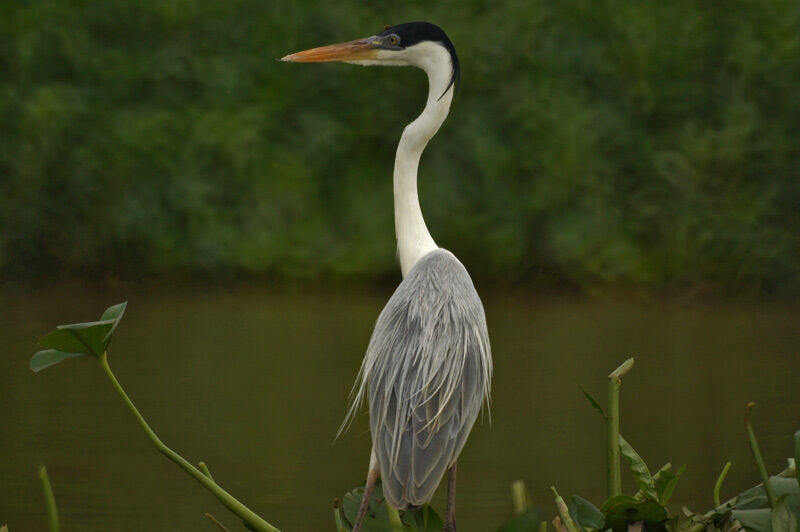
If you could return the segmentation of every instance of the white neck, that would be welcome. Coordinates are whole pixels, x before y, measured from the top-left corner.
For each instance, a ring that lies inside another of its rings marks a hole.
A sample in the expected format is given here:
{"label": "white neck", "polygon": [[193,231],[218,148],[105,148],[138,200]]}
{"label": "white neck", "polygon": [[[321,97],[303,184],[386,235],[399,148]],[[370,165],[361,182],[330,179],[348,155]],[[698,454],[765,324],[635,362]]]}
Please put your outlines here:
{"label": "white neck", "polygon": [[422,215],[417,192],[417,174],[420,157],[429,140],[435,135],[448,114],[454,91],[454,87],[447,88],[453,75],[450,55],[444,47],[427,41],[414,46],[414,64],[427,72],[429,83],[429,93],[425,108],[418,118],[405,127],[397,149],[394,171],[394,191],[395,225],[401,269],[404,278],[418,260],[437,247],[427,228]]}

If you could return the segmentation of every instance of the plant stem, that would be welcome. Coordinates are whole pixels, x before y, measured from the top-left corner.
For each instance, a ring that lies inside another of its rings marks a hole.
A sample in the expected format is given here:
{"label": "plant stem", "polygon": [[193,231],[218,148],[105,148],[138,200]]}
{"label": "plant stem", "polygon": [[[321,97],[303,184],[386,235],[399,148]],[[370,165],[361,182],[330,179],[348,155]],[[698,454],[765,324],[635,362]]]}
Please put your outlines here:
{"label": "plant stem", "polygon": [[760,473],[767,497],[771,508],[775,508],[776,501],[769,478],[755,435],[750,418],[750,412],[755,403],[751,402],[747,406],[745,417],[745,422],[751,449],[753,455]]}
{"label": "plant stem", "polygon": [[528,505],[527,501],[527,497],[524,480],[519,480],[512,482],[511,487],[512,502],[515,514],[519,516],[525,513]]}
{"label": "plant stem", "polygon": [[555,496],[555,503],[561,522],[568,532],[579,532],[579,529],[570,516],[568,508],[562,497],[558,493],[555,487],[551,485],[551,490]]}
{"label": "plant stem", "polygon": [[207,512],[206,511],[205,515],[208,519],[214,523],[218,528],[224,532],[231,532],[221,523],[211,514]]}
{"label": "plant stem", "polygon": [[179,466],[208,490],[229,510],[241,518],[250,529],[260,532],[279,532],[279,530],[267,522],[228,493],[202,472],[178,454],[164,444],[151,428],[137,409],[112,372],[107,360],[107,353],[103,353],[99,360],[103,369],[117,392],[125,403],[157,450]]}
{"label": "plant stem", "polygon": [[43,464],[39,466],[38,475],[40,479],[45,500],[49,524],[49,532],[60,532],[60,526],[55,498],[45,466]]}
{"label": "plant stem", "polygon": [[206,477],[211,480],[214,481],[209,469],[204,461],[200,461],[198,464],[199,468]]}
{"label": "plant stem", "polygon": [[629,358],[609,375],[608,405],[607,428],[607,493],[608,499],[621,494],[621,480],[619,434],[619,391],[622,377],[633,367],[634,359]]}
{"label": "plant stem", "polygon": [[335,498],[333,503],[334,509],[334,518],[336,526],[336,532],[347,532],[347,531],[343,524],[342,511],[340,505],[340,500],[337,498]]}
{"label": "plant stem", "polygon": [[722,485],[731,467],[731,462],[727,462],[724,467],[717,480],[714,487],[713,493],[713,497],[714,503],[716,507],[720,506],[720,493]]}

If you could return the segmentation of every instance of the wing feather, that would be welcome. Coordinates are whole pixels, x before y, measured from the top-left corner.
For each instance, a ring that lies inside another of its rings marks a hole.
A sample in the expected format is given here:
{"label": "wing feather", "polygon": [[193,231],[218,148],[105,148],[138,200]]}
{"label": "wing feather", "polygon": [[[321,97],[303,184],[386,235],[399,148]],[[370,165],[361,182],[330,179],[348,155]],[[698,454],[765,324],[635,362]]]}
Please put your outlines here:
{"label": "wing feather", "polygon": [[389,503],[398,510],[429,502],[446,469],[457,459],[483,403],[489,397],[492,364],[484,311],[471,279],[461,263],[448,251],[440,249],[425,255],[411,270],[395,292],[379,316],[354,390],[354,400],[340,432],[348,426],[364,397],[368,397],[373,447],[380,467],[384,492]]}

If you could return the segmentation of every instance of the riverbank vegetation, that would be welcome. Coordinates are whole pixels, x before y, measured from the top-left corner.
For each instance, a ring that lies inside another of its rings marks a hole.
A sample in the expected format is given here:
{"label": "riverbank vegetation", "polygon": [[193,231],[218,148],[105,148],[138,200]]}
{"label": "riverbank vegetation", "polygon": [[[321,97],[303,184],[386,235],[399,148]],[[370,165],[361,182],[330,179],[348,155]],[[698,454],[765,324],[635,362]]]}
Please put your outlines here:
{"label": "riverbank vegetation", "polygon": [[4,278],[99,274],[136,277],[161,274],[264,275],[293,279],[339,278],[376,279],[395,274],[391,186],[392,153],[402,128],[418,111],[425,95],[424,76],[409,69],[359,69],[341,65],[311,69],[274,61],[288,52],[375,33],[385,24],[420,18],[441,24],[460,53],[464,81],[450,117],[422,160],[420,192],[427,220],[438,243],[454,251],[479,279],[534,280],[579,287],[611,283],[650,289],[714,286],[733,291],[784,293],[800,292],[800,52],[800,11],[796,3],[773,0],[714,3],[685,0],[670,2],[477,2],[372,6],[348,0],[328,6],[307,1],[73,2],[45,0],[3,3],[0,12],[0,214],[0,271]]}

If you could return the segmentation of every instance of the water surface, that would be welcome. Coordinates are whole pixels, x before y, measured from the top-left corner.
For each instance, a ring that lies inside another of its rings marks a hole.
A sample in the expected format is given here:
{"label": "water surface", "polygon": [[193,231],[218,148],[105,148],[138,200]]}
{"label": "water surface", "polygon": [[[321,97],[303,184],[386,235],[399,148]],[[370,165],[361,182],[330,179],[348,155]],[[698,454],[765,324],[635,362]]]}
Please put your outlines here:
{"label": "water surface", "polygon": [[[56,324],[97,319],[104,307],[128,298],[129,308],[112,345],[110,361],[119,379],[163,441],[192,461],[205,460],[219,483],[284,531],[332,531],[331,502],[365,477],[370,445],[365,415],[341,440],[333,442],[374,321],[391,290],[291,291],[257,287],[145,287],[96,290],[81,296],[77,285],[30,292],[0,292],[0,428],[0,524],[7,522],[11,532],[46,530],[46,517],[36,474],[37,464],[46,462],[58,501],[64,531],[190,531],[215,529],[202,515],[209,510],[233,530],[240,526],[208,493],[153,449],[99,369],[90,358],[71,360],[36,375],[26,368],[36,340]],[[458,495],[460,532],[492,531],[510,513],[509,482],[519,478],[526,480],[533,501],[551,513],[550,485],[597,500],[603,497],[605,442],[602,422],[577,389],[582,386],[605,402],[605,375],[627,356],[636,356],[636,367],[622,386],[622,432],[654,469],[668,461],[689,466],[674,495],[675,503],[702,510],[710,508],[712,484],[726,459],[735,462],[722,496],[758,482],[742,426],[745,403],[756,400],[755,425],[769,469],[779,471],[792,451],[791,436],[800,426],[800,308],[781,305],[707,304],[676,302],[615,302],[538,296],[534,293],[486,293],[482,288],[495,360],[492,413],[477,424],[460,460]],[[433,503],[443,511],[442,488]]]}

